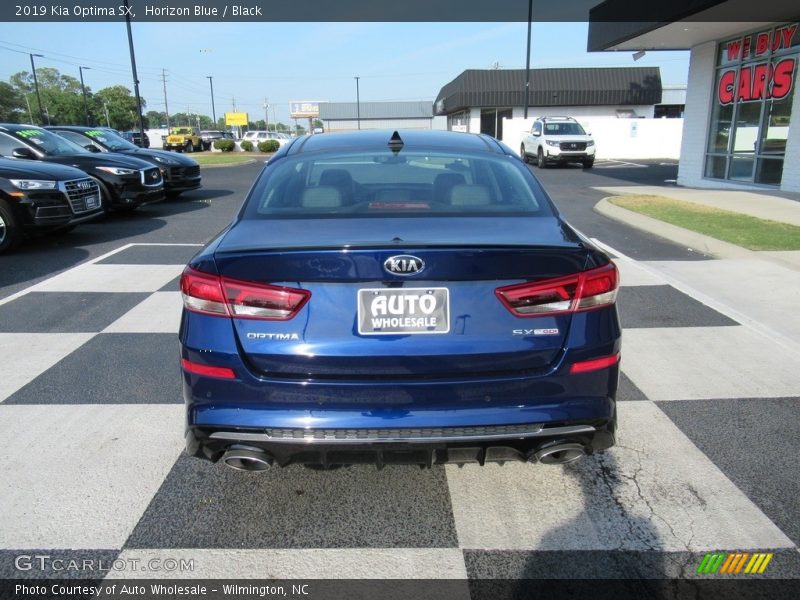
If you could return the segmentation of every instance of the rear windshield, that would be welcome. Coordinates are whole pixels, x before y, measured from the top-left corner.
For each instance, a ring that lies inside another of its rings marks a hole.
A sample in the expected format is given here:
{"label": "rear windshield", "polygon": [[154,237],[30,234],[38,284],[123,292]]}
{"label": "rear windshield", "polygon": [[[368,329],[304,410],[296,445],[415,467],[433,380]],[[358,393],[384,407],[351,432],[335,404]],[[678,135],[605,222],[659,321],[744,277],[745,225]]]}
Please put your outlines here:
{"label": "rear windshield", "polygon": [[396,155],[389,152],[374,153],[308,154],[283,158],[269,166],[252,191],[244,211],[244,218],[362,217],[387,216],[518,215],[552,216],[552,211],[533,177],[517,159],[499,155],[457,155],[444,152],[408,152],[404,150]]}

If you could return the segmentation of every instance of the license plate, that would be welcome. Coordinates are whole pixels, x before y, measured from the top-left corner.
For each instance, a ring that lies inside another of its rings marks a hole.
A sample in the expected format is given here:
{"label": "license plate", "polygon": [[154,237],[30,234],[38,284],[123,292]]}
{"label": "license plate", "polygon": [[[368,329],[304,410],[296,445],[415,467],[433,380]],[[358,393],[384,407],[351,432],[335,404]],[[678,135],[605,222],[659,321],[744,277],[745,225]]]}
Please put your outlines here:
{"label": "license plate", "polygon": [[87,210],[96,208],[100,205],[99,196],[89,196],[91,197],[87,197],[85,201]]}
{"label": "license plate", "polygon": [[362,335],[397,335],[420,334],[441,334],[449,332],[449,290],[445,288],[375,288],[358,290],[358,332]]}

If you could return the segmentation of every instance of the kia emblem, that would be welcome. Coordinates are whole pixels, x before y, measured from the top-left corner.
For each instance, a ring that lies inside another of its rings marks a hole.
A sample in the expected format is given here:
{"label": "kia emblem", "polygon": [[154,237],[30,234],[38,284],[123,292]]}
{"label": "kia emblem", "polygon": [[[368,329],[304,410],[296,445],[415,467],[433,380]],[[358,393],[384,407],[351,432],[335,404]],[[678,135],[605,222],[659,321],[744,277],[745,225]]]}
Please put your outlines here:
{"label": "kia emblem", "polygon": [[425,264],[423,260],[417,257],[409,255],[398,255],[387,258],[384,262],[384,267],[387,272],[394,274],[404,276],[414,275],[421,272],[425,268]]}

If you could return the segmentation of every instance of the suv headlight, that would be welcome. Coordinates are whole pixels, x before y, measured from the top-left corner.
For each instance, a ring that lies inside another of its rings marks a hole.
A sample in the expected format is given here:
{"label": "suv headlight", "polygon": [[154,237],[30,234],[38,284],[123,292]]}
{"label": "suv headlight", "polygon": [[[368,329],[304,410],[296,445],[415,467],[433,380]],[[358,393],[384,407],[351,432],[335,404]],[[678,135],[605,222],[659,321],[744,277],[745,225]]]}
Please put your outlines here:
{"label": "suv headlight", "polygon": [[592,140],[590,140],[586,142],[586,146],[589,147],[596,145],[594,144],[596,143]]}
{"label": "suv headlight", "polygon": [[132,169],[115,167],[107,166],[101,166],[96,169],[115,175],[129,175],[137,173],[137,170]]}
{"label": "suv headlight", "polygon": [[152,155],[152,158],[158,162],[167,165],[174,165],[178,164],[178,162],[172,159],[163,157],[156,155]]}
{"label": "suv headlight", "polygon": [[15,187],[25,190],[50,189],[55,189],[57,184],[56,181],[42,180],[18,179],[8,179]]}
{"label": "suv headlight", "polygon": [[546,144],[550,146],[557,147],[559,147],[560,143],[559,141],[546,140]]}

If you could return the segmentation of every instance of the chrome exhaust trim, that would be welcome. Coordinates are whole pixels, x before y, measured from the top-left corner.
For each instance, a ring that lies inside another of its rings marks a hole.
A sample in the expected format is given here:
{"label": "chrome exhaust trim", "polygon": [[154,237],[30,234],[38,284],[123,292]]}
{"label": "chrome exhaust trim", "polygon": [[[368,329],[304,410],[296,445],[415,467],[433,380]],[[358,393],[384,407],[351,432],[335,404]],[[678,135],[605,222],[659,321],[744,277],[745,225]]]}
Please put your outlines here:
{"label": "chrome exhaust trim", "polygon": [[259,449],[245,446],[233,446],[224,453],[221,459],[225,465],[235,470],[255,472],[264,471],[268,470],[272,466],[273,460],[267,453]]}
{"label": "chrome exhaust trim", "polygon": [[539,462],[543,464],[565,464],[578,460],[586,455],[586,450],[583,445],[576,443],[557,442],[544,447],[533,453],[533,457]]}

